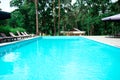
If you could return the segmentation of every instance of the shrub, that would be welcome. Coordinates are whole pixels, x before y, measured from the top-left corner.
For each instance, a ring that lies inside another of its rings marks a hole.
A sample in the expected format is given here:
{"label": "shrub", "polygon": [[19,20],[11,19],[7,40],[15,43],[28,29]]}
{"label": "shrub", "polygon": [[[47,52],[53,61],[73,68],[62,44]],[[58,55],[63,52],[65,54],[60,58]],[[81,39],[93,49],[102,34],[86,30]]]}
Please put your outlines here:
{"label": "shrub", "polygon": [[4,34],[9,35],[9,32],[14,32],[12,33],[16,34],[16,31],[23,32],[26,30],[24,29],[19,27],[15,28],[13,28],[9,26],[0,26],[0,33],[6,33]]}
{"label": "shrub", "polygon": [[11,28],[8,26],[0,26],[0,33],[5,33],[6,35],[9,34]]}

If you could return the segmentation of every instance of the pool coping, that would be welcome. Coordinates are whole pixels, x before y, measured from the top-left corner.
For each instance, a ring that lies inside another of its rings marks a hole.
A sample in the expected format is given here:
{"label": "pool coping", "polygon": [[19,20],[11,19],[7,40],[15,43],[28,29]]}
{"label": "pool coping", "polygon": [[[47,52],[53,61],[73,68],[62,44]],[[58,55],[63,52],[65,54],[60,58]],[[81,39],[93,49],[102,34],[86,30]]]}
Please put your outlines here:
{"label": "pool coping", "polygon": [[37,36],[35,37],[34,37],[23,39],[11,42],[2,43],[1,42],[0,47],[12,44],[20,42],[29,40],[34,39],[39,37],[41,36]]}

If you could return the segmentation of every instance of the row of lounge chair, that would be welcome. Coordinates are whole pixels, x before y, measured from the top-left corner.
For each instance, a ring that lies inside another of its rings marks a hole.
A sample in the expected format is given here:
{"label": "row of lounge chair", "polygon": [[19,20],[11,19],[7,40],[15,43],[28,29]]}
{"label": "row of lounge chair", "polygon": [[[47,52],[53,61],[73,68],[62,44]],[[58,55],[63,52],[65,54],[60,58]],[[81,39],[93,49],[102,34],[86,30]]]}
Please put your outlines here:
{"label": "row of lounge chair", "polygon": [[33,37],[25,32],[21,32],[17,31],[17,33],[18,35],[13,34],[15,33],[9,32],[10,36],[8,36],[4,33],[0,33],[1,38],[0,36],[0,42],[9,42],[19,40],[26,38]]}

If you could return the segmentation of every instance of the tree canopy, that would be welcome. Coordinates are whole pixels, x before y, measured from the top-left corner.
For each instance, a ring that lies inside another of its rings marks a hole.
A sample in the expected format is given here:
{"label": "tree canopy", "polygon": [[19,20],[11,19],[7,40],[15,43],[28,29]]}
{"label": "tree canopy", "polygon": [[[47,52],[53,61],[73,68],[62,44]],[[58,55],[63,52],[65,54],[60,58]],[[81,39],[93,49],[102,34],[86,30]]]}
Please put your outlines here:
{"label": "tree canopy", "polygon": [[[120,13],[120,7],[119,9],[120,1],[120,0],[114,3],[110,0],[76,0],[76,3],[72,4],[71,5],[71,0],[38,0],[37,5],[38,3],[38,26],[39,32],[49,35],[59,35],[59,32],[63,30],[67,30],[68,31],[73,29],[74,28],[78,28],[78,29],[86,31],[86,35],[99,35],[114,34],[118,32],[120,32],[120,23],[114,22],[106,22],[101,21],[101,18],[115,14]],[[23,28],[30,33],[35,33],[36,19],[35,4],[35,0],[11,0],[10,4],[12,8],[13,7],[17,7],[17,9],[12,12],[11,15],[11,19],[7,20],[4,21],[7,21],[3,23],[1,22],[0,21],[0,25],[8,25],[12,27],[19,27]]]}

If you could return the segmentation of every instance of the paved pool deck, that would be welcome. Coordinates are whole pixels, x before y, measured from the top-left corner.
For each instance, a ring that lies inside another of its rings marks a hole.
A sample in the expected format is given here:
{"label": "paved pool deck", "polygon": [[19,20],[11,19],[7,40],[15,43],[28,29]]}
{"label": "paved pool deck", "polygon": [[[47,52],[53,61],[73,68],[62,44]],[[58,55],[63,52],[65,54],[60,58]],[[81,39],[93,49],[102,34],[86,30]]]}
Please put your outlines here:
{"label": "paved pool deck", "polygon": [[84,36],[82,37],[86,38],[97,41],[103,43],[108,44],[113,46],[118,47],[120,48],[120,38],[116,38],[107,36]]}

